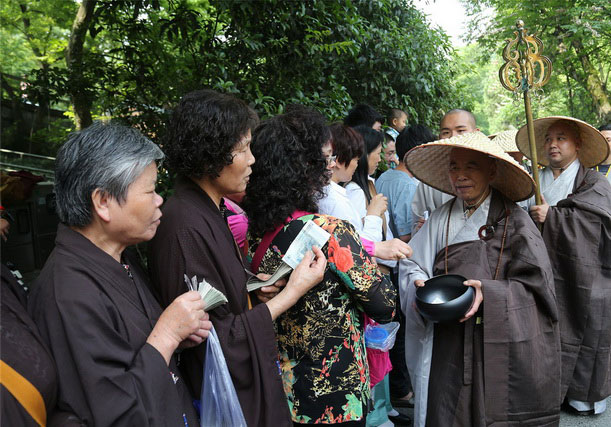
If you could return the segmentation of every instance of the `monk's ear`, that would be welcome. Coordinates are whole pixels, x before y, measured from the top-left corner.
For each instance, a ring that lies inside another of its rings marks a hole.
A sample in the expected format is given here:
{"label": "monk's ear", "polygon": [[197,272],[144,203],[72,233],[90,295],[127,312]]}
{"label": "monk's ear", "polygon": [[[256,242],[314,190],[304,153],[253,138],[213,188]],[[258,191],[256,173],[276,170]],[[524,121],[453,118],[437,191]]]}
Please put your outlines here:
{"label": "monk's ear", "polygon": [[110,195],[106,192],[96,187],[91,196],[92,202],[92,207],[93,213],[97,214],[100,219],[105,222],[109,222],[111,217],[110,210],[110,206],[112,199]]}
{"label": "monk's ear", "polygon": [[490,164],[490,178],[491,182],[495,177],[497,172],[497,164],[496,160],[492,160]]}

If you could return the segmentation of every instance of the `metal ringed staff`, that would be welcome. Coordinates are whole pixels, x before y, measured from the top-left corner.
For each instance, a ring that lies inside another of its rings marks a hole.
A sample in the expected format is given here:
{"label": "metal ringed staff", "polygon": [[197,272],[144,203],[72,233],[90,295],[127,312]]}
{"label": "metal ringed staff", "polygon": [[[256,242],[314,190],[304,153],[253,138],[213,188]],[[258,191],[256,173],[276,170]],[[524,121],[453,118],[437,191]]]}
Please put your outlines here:
{"label": "metal ringed staff", "polygon": [[531,105],[530,90],[540,88],[548,82],[552,71],[552,61],[541,53],[544,47],[542,41],[536,36],[527,34],[522,20],[518,20],[516,24],[515,39],[507,39],[507,43],[503,51],[502,56],[505,61],[499,71],[499,79],[504,88],[515,93],[522,91],[523,95],[531,158],[533,165],[533,178],[535,182],[535,196],[536,204],[541,204],[540,183],[539,179],[538,162]]}

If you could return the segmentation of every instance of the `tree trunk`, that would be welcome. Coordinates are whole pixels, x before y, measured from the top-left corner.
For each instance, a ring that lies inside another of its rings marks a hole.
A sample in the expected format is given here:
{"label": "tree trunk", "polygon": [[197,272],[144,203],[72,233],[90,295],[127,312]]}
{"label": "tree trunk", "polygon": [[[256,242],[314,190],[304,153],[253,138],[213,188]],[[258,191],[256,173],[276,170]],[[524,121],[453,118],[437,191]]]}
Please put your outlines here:
{"label": "tree trunk", "polygon": [[74,20],[66,54],[66,62],[69,73],[69,80],[68,84],[71,100],[75,115],[75,123],[78,130],[88,127],[92,122],[92,116],[91,112],[92,100],[87,89],[90,84],[84,76],[82,59],[83,57],[83,50],[86,34],[93,16],[96,0],[83,0],[80,5],[76,16]]}
{"label": "tree trunk", "polygon": [[572,44],[582,65],[584,73],[586,76],[586,88],[591,95],[596,107],[599,118],[602,122],[607,122],[611,121],[611,103],[609,97],[604,88],[598,72],[591,62],[585,50],[581,40],[573,40]]}

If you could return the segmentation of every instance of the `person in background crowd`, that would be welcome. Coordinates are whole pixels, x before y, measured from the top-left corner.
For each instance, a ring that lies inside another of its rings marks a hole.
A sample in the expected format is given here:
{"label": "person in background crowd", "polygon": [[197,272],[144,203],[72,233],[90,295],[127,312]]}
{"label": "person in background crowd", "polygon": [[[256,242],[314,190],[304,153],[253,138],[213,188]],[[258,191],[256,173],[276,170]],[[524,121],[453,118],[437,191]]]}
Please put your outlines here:
{"label": "person in background crowd", "polygon": [[[414,248],[414,259],[401,261],[400,267],[406,279],[400,285],[402,308],[406,316],[406,343],[407,361],[416,394],[415,426],[441,427],[463,425],[478,427],[493,425],[518,425],[557,426],[559,422],[560,398],[560,372],[559,331],[552,270],[544,243],[535,225],[524,210],[514,202],[526,199],[534,193],[534,183],[526,171],[481,132],[473,132],[419,146],[409,152],[406,160],[408,168],[420,181],[455,196],[435,211],[421,229],[410,241]],[[459,274],[466,278],[464,285],[474,287],[474,301],[461,320],[438,323],[425,321],[414,307],[416,289],[425,285],[427,279],[442,274]]]}
{"label": "person in background crowd", "polygon": [[[611,184],[611,153],[603,162],[595,167],[595,170],[603,174],[609,181]],[[607,124],[599,127],[598,129],[605,138],[611,150],[611,124]]]}
{"label": "person in background crowd", "polygon": [[[431,187],[425,184],[419,185],[412,202],[413,224],[412,235],[421,227],[425,220],[425,211],[430,215],[434,210],[449,200],[450,196]],[[461,109],[454,109],[447,112],[442,119],[440,123],[440,128],[439,139],[445,139],[466,133],[478,131],[476,123],[475,116],[469,111]]]}
{"label": "person in background crowd", "polygon": [[155,235],[160,220],[162,199],[155,191],[157,176],[157,161],[164,157],[159,147],[135,130],[124,126],[96,122],[89,127],[71,135],[57,153],[55,173],[55,191],[60,224],[57,232],[56,245],[35,282],[28,306],[29,311],[54,359],[59,383],[57,401],[59,410],[73,412],[84,425],[111,426],[200,425],[183,378],[179,375],[174,354],[177,349],[197,345],[207,337],[211,326],[200,295],[195,291],[186,293],[171,301],[163,312],[154,296],[138,259],[126,247],[149,240]]}
{"label": "person in background crowd", "polygon": [[384,117],[368,104],[358,104],[351,110],[349,112],[344,121],[347,126],[354,127],[361,125],[372,128],[378,131],[382,130],[382,125],[384,121]]}
{"label": "person in background crowd", "polygon": [[[391,108],[387,120],[388,127],[385,132],[393,138],[393,140],[396,140],[398,136],[403,130],[407,126],[408,115],[405,111],[395,108]],[[403,160],[400,157],[399,160]]]}
{"label": "person in background crowd", "polygon": [[[606,398],[611,395],[611,246],[611,184],[599,173],[590,169],[609,157],[610,148],[602,134],[587,123],[568,117],[548,117],[534,120],[535,138],[539,163],[545,167],[540,174],[542,204],[536,206],[533,198],[529,201],[530,215],[536,223],[542,224],[542,233],[552,264],[559,311],[562,351],[562,398],[566,398],[567,409],[586,415],[603,413],[606,408]],[[518,131],[516,139],[519,148],[527,156],[531,158],[526,125]]]}
{"label": "person in background crowd", "polygon": [[285,392],[295,425],[307,424],[364,425],[370,393],[369,373],[365,358],[363,313],[384,324],[392,320],[396,294],[391,284],[378,270],[373,260],[362,247],[359,237],[349,222],[317,213],[317,200],[327,182],[326,161],[321,149],[331,136],[322,114],[300,106],[293,106],[285,113],[263,122],[253,133],[252,151],[258,160],[254,165],[243,206],[249,218],[249,245],[253,271],[274,272],[281,263],[283,255],[305,224],[312,221],[332,235],[322,250],[328,258],[328,266],[320,283],[304,296],[276,322],[280,360]]}
{"label": "person in background crowd", "polygon": [[[225,359],[246,421],[249,426],[291,426],[290,412],[286,402],[278,369],[276,338],[273,321],[296,302],[313,286],[319,282],[324,270],[325,260],[320,255],[312,266],[308,255],[291,275],[280,292],[272,285],[267,290],[278,293],[273,299],[257,304],[256,295],[249,296],[246,290],[248,276],[240,253],[226,221],[226,210],[222,197],[245,191],[255,159],[250,150],[251,131],[259,120],[246,103],[232,96],[209,90],[198,90],[185,95],[174,110],[168,126],[164,147],[166,151],[169,169],[179,174],[173,193],[162,209],[164,217],[156,236],[149,246],[149,267],[154,285],[164,306],[188,290],[182,276],[197,277],[198,281],[205,280],[224,294],[229,302],[210,311],[210,318],[218,335]],[[193,397],[199,399],[202,384],[204,345],[181,353],[181,366]],[[266,295],[263,289],[258,295]]]}
{"label": "person in background crowd", "polygon": [[[395,240],[389,227],[389,220],[385,195],[378,194],[375,188],[375,182],[370,175],[374,173],[379,163],[382,150],[382,143],[384,139],[384,134],[365,126],[359,126],[354,129],[359,132],[363,138],[365,149],[359,161],[351,182],[346,185],[346,194],[355,210],[363,217],[375,202],[382,197],[385,203],[384,210],[380,216],[383,221],[382,225],[378,230],[376,241],[391,241]],[[374,409],[371,414],[371,419],[375,419],[381,423],[387,418],[397,422],[405,423],[409,421],[391,407],[387,372],[390,372],[390,361],[388,353],[378,354],[373,353],[367,356],[373,364],[374,359],[383,358],[389,368],[380,376],[384,379],[374,387]],[[379,268],[390,278],[392,277],[392,270],[396,265],[395,261],[378,259]],[[387,411],[387,405],[390,409],[390,414],[386,415]]]}
{"label": "person in background crowd", "polygon": [[385,133],[384,136],[384,141],[385,139],[383,150],[383,162],[386,167],[385,170],[390,169],[395,169],[399,162],[397,155],[396,149],[396,145],[395,141],[389,134]]}

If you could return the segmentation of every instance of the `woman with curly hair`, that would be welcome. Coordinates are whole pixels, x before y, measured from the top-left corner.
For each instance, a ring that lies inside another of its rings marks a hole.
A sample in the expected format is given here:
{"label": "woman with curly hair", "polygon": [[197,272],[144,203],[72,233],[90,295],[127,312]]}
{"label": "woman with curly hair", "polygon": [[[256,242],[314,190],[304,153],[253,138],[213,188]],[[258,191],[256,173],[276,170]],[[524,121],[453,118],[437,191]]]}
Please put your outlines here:
{"label": "woman with curly hair", "polygon": [[285,114],[269,119],[256,129],[253,136],[252,149],[258,160],[254,165],[243,206],[249,217],[249,253],[253,258],[252,269],[268,273],[275,271],[282,261],[282,256],[305,224],[311,220],[332,235],[322,250],[328,258],[328,264],[321,282],[301,298],[296,304],[277,319],[276,324],[283,383],[293,421],[296,425],[320,423],[331,424],[364,425],[370,396],[369,375],[363,335],[363,312],[382,323],[392,320],[396,293],[390,282],[379,272],[375,263],[365,251],[353,226],[348,222],[317,213],[317,203],[327,182],[326,161],[322,151],[323,146],[331,137],[323,115],[302,107],[294,107]]}
{"label": "woman with curly hair", "polygon": [[[285,401],[279,372],[276,342],[273,320],[285,311],[322,278],[326,263],[321,251],[316,249],[316,262],[309,256],[297,267],[282,290],[272,300],[253,306],[246,290],[247,273],[242,262],[242,258],[226,222],[226,211],[223,196],[244,191],[255,160],[250,150],[251,130],[258,121],[256,114],[240,99],[210,90],[200,90],[185,95],[174,111],[170,121],[164,146],[170,169],[179,175],[173,194],[162,208],[163,216],[156,236],[150,245],[149,266],[154,285],[164,305],[188,290],[183,277],[204,279],[224,294],[229,302],[209,311],[210,318],[218,336],[248,426],[291,426],[288,406],[280,403]],[[198,400],[202,383],[202,365],[205,347],[199,346],[181,353],[181,366],[193,397]]]}

